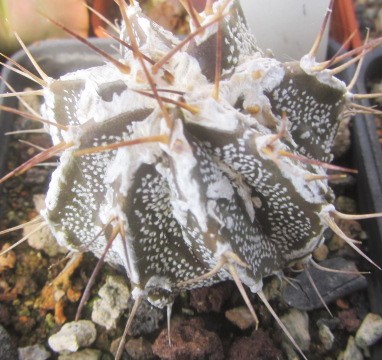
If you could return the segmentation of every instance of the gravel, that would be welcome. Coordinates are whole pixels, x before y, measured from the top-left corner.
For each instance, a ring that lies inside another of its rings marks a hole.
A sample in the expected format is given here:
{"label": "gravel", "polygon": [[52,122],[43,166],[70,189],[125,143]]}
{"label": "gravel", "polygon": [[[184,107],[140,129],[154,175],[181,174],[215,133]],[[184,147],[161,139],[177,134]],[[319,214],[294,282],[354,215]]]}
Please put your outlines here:
{"label": "gravel", "polygon": [[91,321],[87,320],[80,320],[78,321],[70,322],[63,325],[59,332],[49,337],[48,342],[50,347],[56,352],[62,353],[63,352],[76,352],[80,348],[89,346],[95,341],[97,334],[95,326]]}

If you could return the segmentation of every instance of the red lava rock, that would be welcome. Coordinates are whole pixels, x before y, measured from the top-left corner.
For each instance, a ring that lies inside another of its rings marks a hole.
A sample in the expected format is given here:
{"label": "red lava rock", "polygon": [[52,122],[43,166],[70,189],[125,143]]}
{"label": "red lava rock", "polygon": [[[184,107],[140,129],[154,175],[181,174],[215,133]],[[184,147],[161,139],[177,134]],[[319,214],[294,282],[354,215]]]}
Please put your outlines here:
{"label": "red lava rock", "polygon": [[336,300],[336,304],[340,309],[344,310],[349,309],[350,306],[348,301],[342,298]]}
{"label": "red lava rock", "polygon": [[218,312],[220,311],[222,306],[227,299],[231,296],[232,292],[233,284],[230,282],[225,282],[209,287],[204,287],[196,289],[191,291],[190,305],[199,313]]}
{"label": "red lava rock", "polygon": [[338,315],[337,315],[340,320],[340,327],[346,329],[348,332],[353,333],[359,328],[361,322],[357,317],[356,309],[351,309],[345,310],[338,312]]}
{"label": "red lava rock", "polygon": [[274,345],[268,334],[261,330],[256,330],[249,337],[245,337],[237,338],[232,344],[228,354],[227,360],[268,360],[273,360],[277,359],[280,360],[284,358],[281,351],[277,348]]}
{"label": "red lava rock", "polygon": [[203,323],[201,319],[193,319],[189,320],[185,320],[172,326],[171,331],[171,346],[170,348],[167,333],[167,329],[164,329],[157,338],[152,348],[155,355],[159,356],[161,359],[170,360],[202,360],[206,359],[213,360],[219,360],[224,358],[222,344],[218,336],[214,333],[203,329]]}

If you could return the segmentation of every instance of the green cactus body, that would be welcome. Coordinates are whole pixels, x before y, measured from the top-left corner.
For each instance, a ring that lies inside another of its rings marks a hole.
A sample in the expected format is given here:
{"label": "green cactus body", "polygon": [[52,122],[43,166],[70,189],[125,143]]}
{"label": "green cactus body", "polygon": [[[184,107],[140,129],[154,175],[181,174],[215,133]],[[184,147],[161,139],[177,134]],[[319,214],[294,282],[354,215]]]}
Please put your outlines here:
{"label": "green cactus body", "polygon": [[[222,73],[218,97],[213,97],[218,20],[176,52],[152,77],[167,110],[167,117],[153,93],[137,55],[122,46],[120,63],[131,69],[124,72],[108,61],[102,66],[70,73],[56,80],[49,79],[44,89],[45,101],[42,110],[44,118],[67,128],[46,127],[56,145],[62,142],[74,144],[62,153],[59,166],[52,176],[43,216],[60,244],[77,251],[90,251],[100,258],[116,226],[121,228],[106,256],[108,262],[124,270],[133,284],[135,297],[145,296],[155,305],[161,307],[170,302],[177,289],[205,286],[231,278],[231,274],[223,267],[212,276],[196,282],[190,281],[210,272],[226,254],[234,254],[241,262],[235,264],[240,280],[255,293],[262,289],[262,278],[278,273],[294,262],[309,258],[313,250],[323,242],[323,233],[328,226],[326,220],[334,210],[332,192],[325,177],[326,171],[322,165],[304,160],[311,159],[326,162],[332,160],[330,151],[337,129],[339,116],[347,103],[348,92],[345,84],[333,77],[329,70],[315,70],[316,61],[308,55],[299,61],[283,63],[263,55],[247,29],[237,1],[230,2],[223,11],[224,1],[216,1],[211,14],[200,13],[202,26],[227,12],[221,22],[222,38]],[[136,3],[127,8],[127,16],[135,34],[140,53],[156,63],[179,42],[177,38],[146,18]],[[128,143],[105,151],[94,150],[122,142]],[[124,26],[119,34],[122,40],[131,43]],[[148,68],[153,65],[145,60]]]}

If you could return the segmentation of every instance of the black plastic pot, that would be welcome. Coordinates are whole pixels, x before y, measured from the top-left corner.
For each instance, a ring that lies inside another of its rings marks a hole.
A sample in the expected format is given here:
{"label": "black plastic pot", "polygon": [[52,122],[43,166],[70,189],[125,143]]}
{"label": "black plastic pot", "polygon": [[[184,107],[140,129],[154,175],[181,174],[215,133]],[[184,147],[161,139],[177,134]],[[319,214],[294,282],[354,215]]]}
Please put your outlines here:
{"label": "black plastic pot", "polygon": [[[85,45],[76,40],[66,39],[62,40],[52,40],[42,41],[30,46],[29,49],[36,61],[47,75],[56,78],[70,72],[103,64],[106,60]],[[5,133],[12,130],[12,123],[15,115],[4,111],[0,111],[0,177],[4,176],[4,164],[6,157],[8,138]],[[37,88],[35,83],[25,77],[18,74],[4,67],[2,71],[2,78],[12,85],[16,91],[22,91],[27,87]],[[23,50],[22,50],[13,55],[13,60],[34,73],[36,72],[32,64]],[[91,43],[102,49],[116,53],[116,49],[111,46],[117,46],[117,42],[106,39],[90,39]],[[14,97],[0,99],[0,105],[17,108],[18,99]],[[2,80],[0,83],[0,93],[5,93],[10,91]]]}
{"label": "black plastic pot", "polygon": [[[352,128],[352,149],[354,168],[358,170],[357,180],[359,209],[360,213],[382,213],[382,148],[377,135],[376,126],[373,117],[368,115],[359,114],[353,119]],[[370,83],[378,81],[382,81],[382,47],[374,50],[365,57],[355,88],[353,89],[353,93],[370,93]],[[368,236],[368,254],[378,265],[382,267],[382,217],[371,219],[363,220],[363,226]],[[368,277],[369,298],[371,311],[382,316],[382,272],[374,267]],[[382,359],[382,341],[380,341],[372,347],[372,360],[378,360]],[[339,75],[347,84],[351,80],[355,71],[355,65]],[[337,48],[336,44],[330,43],[329,55],[334,55],[333,51]],[[360,103],[370,108],[371,104],[368,100],[364,100]]]}
{"label": "black plastic pot", "polygon": [[[359,171],[360,201],[363,211],[370,212],[382,212],[382,148],[377,135],[375,122],[373,120],[372,116],[358,115],[354,122],[354,133],[355,161]],[[382,81],[382,48],[378,48],[365,57],[358,81],[356,90],[360,93],[366,93],[370,92],[370,83],[378,81]],[[370,245],[370,255],[382,266],[382,218],[377,219],[368,221],[369,234],[374,240]],[[378,313],[382,315],[382,296],[377,307]],[[365,100],[362,105],[371,106],[369,101]],[[380,277],[382,285],[382,273]]]}
{"label": "black plastic pot", "polygon": [[[359,202],[362,212],[369,213],[382,212],[382,148],[377,135],[375,122],[372,116],[358,115],[354,122],[354,139],[353,143],[354,149],[354,160],[359,172],[358,178],[359,196]],[[366,93],[370,92],[370,83],[378,81],[382,81],[382,48],[378,48],[365,57],[358,81],[356,90],[360,93]],[[382,217],[367,220],[365,228],[369,238],[368,244],[370,256],[376,263],[382,267]],[[382,271],[374,269],[369,279],[369,294],[371,309],[373,312],[382,316]],[[382,341],[379,341],[378,345],[374,348],[373,359],[382,359]],[[370,106],[370,102],[365,100],[362,105]]]}
{"label": "black plastic pot", "polygon": [[[360,213],[382,213],[382,149],[378,139],[375,122],[371,116],[359,114],[352,120],[352,142],[353,168],[358,169],[357,180],[358,203]],[[370,83],[380,80],[382,81],[382,48],[378,48],[365,57],[355,88],[353,89],[353,93],[366,93],[370,92]],[[363,220],[363,226],[368,236],[368,254],[372,260],[382,267],[382,217],[371,219]],[[371,312],[378,314],[382,317],[382,272],[374,267],[368,277],[367,276],[370,307]],[[352,79],[355,72],[355,66],[352,66],[337,76],[348,84]],[[371,360],[382,360],[382,341],[371,347],[372,355]],[[334,41],[329,41],[328,58],[335,55],[340,46]],[[365,100],[360,103],[365,106],[372,106],[368,100]]]}

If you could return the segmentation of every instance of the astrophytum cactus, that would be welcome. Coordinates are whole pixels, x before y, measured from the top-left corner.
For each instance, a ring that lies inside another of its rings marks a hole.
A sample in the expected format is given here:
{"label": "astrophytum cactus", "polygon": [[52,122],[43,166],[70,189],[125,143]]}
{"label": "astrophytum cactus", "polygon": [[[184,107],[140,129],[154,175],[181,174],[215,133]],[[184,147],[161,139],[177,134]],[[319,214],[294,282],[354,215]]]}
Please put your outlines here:
{"label": "astrophytum cactus", "polygon": [[310,52],[299,61],[282,62],[264,55],[248,30],[238,0],[209,2],[202,13],[198,13],[184,0],[191,19],[191,34],[182,41],[144,16],[136,0],[126,4],[121,0],[119,4],[123,20],[117,35],[111,35],[120,46],[120,58],[116,59],[96,48],[105,58],[105,65],[68,74],[58,79],[50,78],[36,65],[40,78],[24,73],[41,84],[44,101],[41,112],[46,131],[51,135],[54,146],[6,176],[3,180],[23,172],[44,159],[60,153],[60,162],[52,177],[46,199],[46,208],[41,215],[60,244],[73,251],[90,251],[126,272],[131,282],[134,299],[146,298],[157,307],[169,306],[179,290],[210,285],[228,279],[234,279],[255,317],[242,283],[258,294],[273,313],[262,292],[263,278],[275,274],[281,276],[283,269],[297,262],[311,262],[311,252],[324,242],[323,232],[330,227],[360,253],[353,241],[344,235],[335,223],[335,218],[343,216],[333,207],[333,194],[328,184],[327,169],[342,170],[328,164],[332,158],[331,149],[342,112],[352,108],[350,88],[334,76],[343,69],[339,61],[350,57],[350,52],[319,64],[315,59],[319,38]]}

